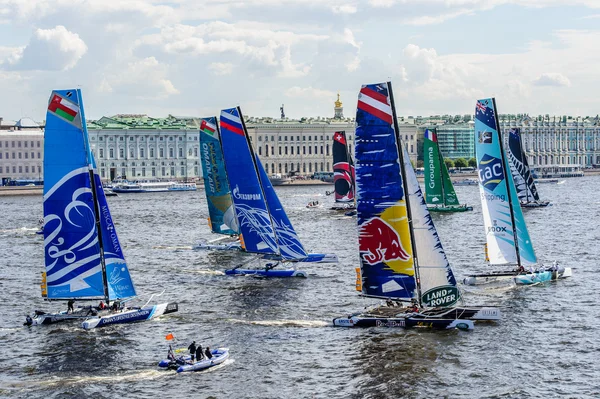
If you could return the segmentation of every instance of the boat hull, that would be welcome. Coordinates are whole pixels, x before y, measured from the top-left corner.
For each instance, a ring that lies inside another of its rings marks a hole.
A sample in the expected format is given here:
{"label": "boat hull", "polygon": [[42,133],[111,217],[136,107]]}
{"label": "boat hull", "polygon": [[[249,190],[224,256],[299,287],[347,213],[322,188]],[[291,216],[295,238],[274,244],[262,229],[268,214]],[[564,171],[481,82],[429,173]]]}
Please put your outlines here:
{"label": "boat hull", "polygon": [[74,312],[70,313],[66,311],[54,313],[47,313],[39,311],[36,311],[33,317],[28,316],[24,325],[33,326],[54,324],[60,322],[78,320],[84,319],[102,312],[96,308],[91,306],[76,308]]}
{"label": "boat hull", "polygon": [[[229,348],[220,348],[210,351],[214,356],[210,359],[204,359],[200,361],[190,364],[179,365],[176,369],[178,373],[185,372],[196,371],[200,371],[215,366],[224,362],[229,358]],[[173,363],[177,364],[177,362],[167,360],[163,360],[159,363],[159,367],[164,368],[174,368]],[[185,361],[189,361],[190,356],[185,357]]]}
{"label": "boat hull", "polygon": [[250,269],[229,269],[224,271],[226,275],[256,276],[265,277],[275,277],[279,278],[298,277],[307,278],[309,273],[299,270],[280,270]]}
{"label": "boat hull", "polygon": [[551,203],[548,201],[533,201],[529,202],[521,202],[520,204],[522,208],[531,208],[546,207]]}
{"label": "boat hull", "polygon": [[234,251],[241,251],[242,249],[241,245],[238,240],[236,242],[225,244],[217,244],[203,243],[199,243],[192,248],[195,250],[211,250]]}
{"label": "boat hull", "polygon": [[129,323],[149,320],[160,316],[164,314],[172,313],[178,311],[178,306],[176,302],[147,306],[141,308],[128,310],[121,312],[104,316],[89,318],[82,323],[82,328],[89,329],[104,327],[109,325]]}
{"label": "boat hull", "polygon": [[450,319],[430,317],[431,318],[416,318],[410,315],[399,317],[382,317],[358,314],[345,317],[337,318],[333,319],[333,325],[336,327],[374,327],[397,328],[405,328],[422,327],[440,330],[451,329],[474,330],[474,324],[472,320],[464,319]]}
{"label": "boat hull", "polygon": [[[306,258],[302,258],[293,260],[285,259],[285,261],[293,262],[312,263],[338,263],[338,256],[335,254],[308,253]],[[268,254],[263,255],[263,259],[274,260],[282,261],[283,260],[280,255]]]}
{"label": "boat hull", "polygon": [[468,276],[463,280],[463,284],[468,285],[487,285],[496,283],[513,282],[518,285],[529,285],[566,278],[572,276],[572,268],[562,268],[541,270],[533,272],[521,273],[514,271],[510,271],[494,273],[474,275]]}
{"label": "boat hull", "polygon": [[433,212],[448,213],[459,212],[472,211],[474,207],[463,205],[461,206],[435,206],[429,207],[428,205],[428,211]]}

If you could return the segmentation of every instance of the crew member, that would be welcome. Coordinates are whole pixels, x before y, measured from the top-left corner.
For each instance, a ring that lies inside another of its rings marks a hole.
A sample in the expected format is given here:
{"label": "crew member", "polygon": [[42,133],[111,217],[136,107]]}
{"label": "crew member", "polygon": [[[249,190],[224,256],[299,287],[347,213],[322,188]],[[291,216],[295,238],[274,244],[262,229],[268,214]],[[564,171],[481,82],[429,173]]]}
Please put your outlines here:
{"label": "crew member", "polygon": [[196,341],[193,341],[191,345],[188,348],[189,351],[191,355],[191,359],[192,363],[194,362],[196,350]]}
{"label": "crew member", "polygon": [[208,360],[210,360],[212,358],[212,354],[208,346],[207,346],[205,351],[205,355]]}
{"label": "crew member", "polygon": [[70,299],[68,302],[68,309],[67,313],[73,313],[74,311],[74,299]]}

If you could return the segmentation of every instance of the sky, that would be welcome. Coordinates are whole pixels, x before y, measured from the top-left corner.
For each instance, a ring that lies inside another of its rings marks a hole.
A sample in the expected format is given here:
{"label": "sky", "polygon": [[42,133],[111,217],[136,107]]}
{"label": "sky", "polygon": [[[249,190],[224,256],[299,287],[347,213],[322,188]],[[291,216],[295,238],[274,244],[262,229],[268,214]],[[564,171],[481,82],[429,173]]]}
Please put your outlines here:
{"label": "sky", "polygon": [[154,117],[218,115],[221,109],[239,105],[246,116],[278,117],[283,103],[287,118],[332,117],[334,102],[339,91],[346,116],[354,116],[360,85],[392,80],[397,113],[401,116],[422,116],[446,114],[473,114],[476,99],[496,96],[498,112],[582,116],[594,116],[600,113],[600,0],[170,0],[0,0],[0,117],[16,120],[24,116],[43,121],[51,89],[82,88],[88,120],[116,114],[147,114]]}

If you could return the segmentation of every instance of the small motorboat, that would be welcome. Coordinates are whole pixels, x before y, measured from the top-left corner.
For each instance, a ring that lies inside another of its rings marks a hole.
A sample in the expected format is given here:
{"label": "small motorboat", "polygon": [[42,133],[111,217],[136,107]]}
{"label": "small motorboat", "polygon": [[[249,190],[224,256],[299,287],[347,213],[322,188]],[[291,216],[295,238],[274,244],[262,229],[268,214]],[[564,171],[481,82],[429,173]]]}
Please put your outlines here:
{"label": "small motorboat", "polygon": [[177,371],[178,373],[190,371],[197,371],[204,370],[222,363],[229,358],[229,348],[218,348],[211,351],[213,357],[210,359],[205,358],[199,361],[192,363],[191,360],[191,356],[183,356],[173,359],[165,359],[160,361],[158,365],[159,367]]}

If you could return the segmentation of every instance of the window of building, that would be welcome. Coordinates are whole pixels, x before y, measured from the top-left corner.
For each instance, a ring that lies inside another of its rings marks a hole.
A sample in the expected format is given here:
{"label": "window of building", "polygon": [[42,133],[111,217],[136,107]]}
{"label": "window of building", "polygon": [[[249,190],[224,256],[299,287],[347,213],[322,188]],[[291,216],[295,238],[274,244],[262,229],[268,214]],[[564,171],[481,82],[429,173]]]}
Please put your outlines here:
{"label": "window of building", "polygon": [[274,146],[271,146],[271,155],[274,155]]}
{"label": "window of building", "polygon": [[175,174],[175,167],[173,166],[171,166],[170,170],[171,176],[173,176],[174,178]]}
{"label": "window of building", "polygon": [[327,143],[326,148],[326,155],[330,155],[329,143],[328,145]]}
{"label": "window of building", "polygon": [[112,159],[114,158],[114,149],[110,148],[112,149],[109,149],[109,158]]}
{"label": "window of building", "polygon": [[322,161],[320,165],[320,170],[323,171],[324,171],[324,164]]}
{"label": "window of building", "polygon": [[159,137],[159,141],[163,141],[165,139],[162,137],[163,136]]}
{"label": "window of building", "polygon": [[288,155],[288,146],[285,146],[285,152],[284,150],[285,155]]}
{"label": "window of building", "polygon": [[24,155],[25,153],[25,159],[29,159],[28,158],[29,153],[25,152]]}
{"label": "window of building", "polygon": [[278,149],[279,155],[282,155],[282,148],[280,145]]}
{"label": "window of building", "polygon": [[282,139],[282,138],[279,134],[278,136],[278,141],[281,141]]}
{"label": "window of building", "polygon": [[180,147],[179,150],[179,157],[183,157],[183,148]]}
{"label": "window of building", "polygon": [[120,142],[124,141],[124,137],[122,136],[120,136],[119,139],[119,141],[122,141]]}
{"label": "window of building", "polygon": [[184,167],[181,167],[180,173],[181,171],[181,176],[185,176],[185,171]]}
{"label": "window of building", "polygon": [[262,147],[258,147],[258,155],[261,156],[262,154]]}
{"label": "window of building", "polygon": [[99,137],[99,141],[103,141],[104,138],[101,136]]}
{"label": "window of building", "polygon": [[4,173],[3,172],[3,168],[4,167],[0,166],[0,174]]}
{"label": "window of building", "polygon": [[306,136],[303,135],[302,137],[302,141],[305,141],[306,140]]}
{"label": "window of building", "polygon": [[321,144],[320,149],[320,154],[324,154],[324,148]]}
{"label": "window of building", "polygon": [[302,165],[303,169],[303,173],[306,173],[306,165],[304,162]]}
{"label": "window of building", "polygon": [[284,136],[284,141],[288,141],[288,136]]}
{"label": "window of building", "polygon": [[303,155],[306,155],[306,146],[302,146],[303,151]]}
{"label": "window of building", "polygon": [[309,163],[309,173],[312,172],[312,163]]}
{"label": "window of building", "polygon": [[26,141],[24,141],[24,147],[28,147],[28,142]]}
{"label": "window of building", "polygon": [[[31,159],[34,159],[34,152],[29,153],[31,154]],[[40,154],[38,151],[38,158],[40,158]]]}
{"label": "window of building", "polygon": [[154,156],[154,148],[150,148],[149,151],[150,157],[153,158]]}
{"label": "window of building", "polygon": [[169,157],[172,158],[174,157],[174,150],[173,148],[169,148]]}
{"label": "window of building", "polygon": [[134,157],[134,149],[130,149],[130,156],[129,154],[130,158],[132,158]]}
{"label": "window of building", "polygon": [[124,157],[124,149],[120,148],[119,151],[119,157],[122,158]]}
{"label": "window of building", "polygon": [[312,146],[308,146],[308,152],[310,156],[312,153]]}
{"label": "window of building", "polygon": [[194,147],[194,156],[197,157],[198,155],[198,148],[196,147]]}
{"label": "window of building", "polygon": [[140,158],[141,156],[143,159],[144,155],[144,148],[140,148],[139,150],[140,154]]}
{"label": "window of building", "polygon": [[169,137],[169,141],[173,141],[173,137]]}
{"label": "window of building", "polygon": [[14,148],[15,146],[15,141],[12,141],[11,143],[11,147]]}
{"label": "window of building", "polygon": [[294,155],[294,146],[290,146],[290,149],[291,155]]}
{"label": "window of building", "polygon": [[15,159],[16,157],[16,153],[14,152],[12,152],[12,159]]}
{"label": "window of building", "polygon": [[282,173],[282,165],[280,162],[278,165],[278,173]]}
{"label": "window of building", "polygon": [[183,136],[179,136],[179,141],[183,141]]}
{"label": "window of building", "polygon": [[13,166],[12,169],[12,173],[15,174],[16,172],[16,166]]}
{"label": "window of building", "polygon": [[275,137],[273,134],[271,137],[271,142],[275,141]]}
{"label": "window of building", "polygon": [[262,142],[262,136],[258,136],[258,141],[261,142]]}
{"label": "window of building", "polygon": [[130,137],[129,140],[129,141],[133,142],[135,140],[134,137]]}
{"label": "window of building", "polygon": [[191,157],[192,155],[192,151],[191,147],[188,151],[188,156]]}
{"label": "window of building", "polygon": [[275,164],[272,164],[271,167],[271,173],[275,173]]}
{"label": "window of building", "polygon": [[18,141],[18,148],[21,148],[21,141]]}
{"label": "window of building", "polygon": [[0,159],[2,159],[2,153],[0,153]]}
{"label": "window of building", "polygon": [[19,169],[19,173],[23,173],[22,170],[23,170],[22,166],[19,166],[18,169]]}

